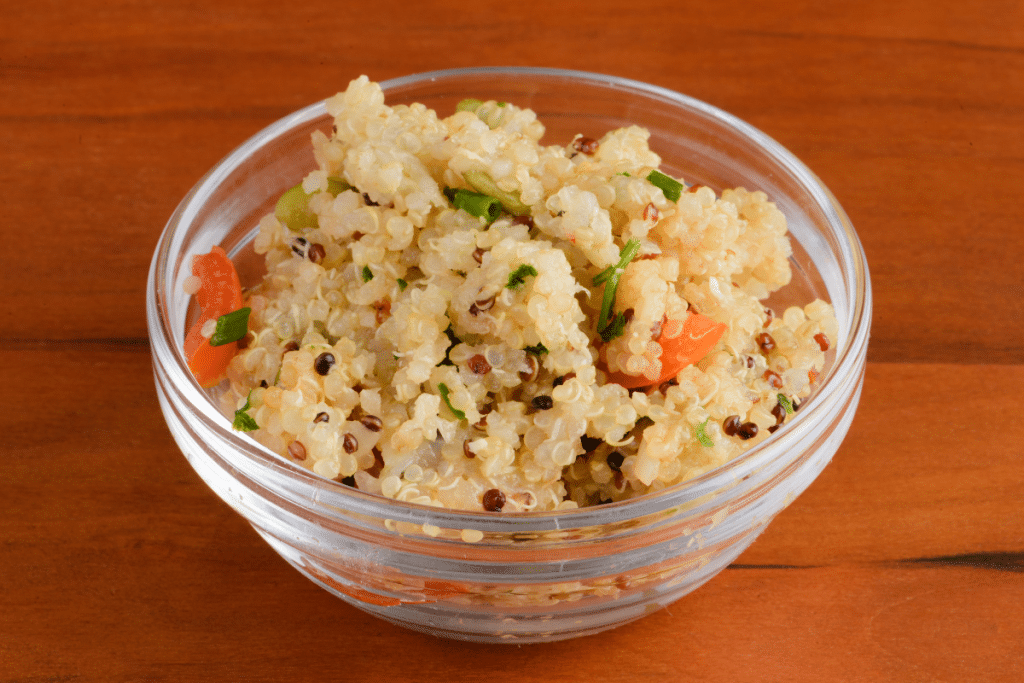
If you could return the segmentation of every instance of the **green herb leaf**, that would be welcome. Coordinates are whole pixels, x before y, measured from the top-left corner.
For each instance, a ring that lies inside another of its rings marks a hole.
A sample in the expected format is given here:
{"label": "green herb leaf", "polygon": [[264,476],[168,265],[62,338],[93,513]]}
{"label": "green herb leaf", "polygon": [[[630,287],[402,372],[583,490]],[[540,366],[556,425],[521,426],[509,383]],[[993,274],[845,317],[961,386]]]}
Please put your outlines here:
{"label": "green herb leaf", "polygon": [[683,184],[658,170],[654,170],[647,176],[647,180],[662,190],[666,198],[674,202],[678,201],[684,188]]}
{"label": "green herb leaf", "polygon": [[787,414],[792,414],[795,412],[792,401],[782,393],[777,394],[778,403],[783,406]]}
{"label": "green herb leaf", "polygon": [[245,307],[221,316],[217,319],[216,328],[210,339],[210,346],[220,346],[240,340],[248,333],[248,319],[252,308]]}
{"label": "green herb leaf", "polygon": [[460,420],[466,419],[466,415],[464,411],[459,410],[453,407],[449,398],[450,391],[446,384],[439,382],[438,389],[442,399],[454,415]]}
{"label": "green herb leaf", "polygon": [[527,346],[523,349],[528,352],[538,356],[543,354],[548,353],[548,349],[544,345],[543,343],[539,343],[534,346]]}
{"label": "green herb leaf", "polygon": [[707,436],[705,429],[710,419],[710,417],[695,428],[696,439],[705,447],[713,447],[714,445],[713,441]]}
{"label": "green herb leaf", "polygon": [[401,278],[397,278],[397,283],[400,289],[400,291],[404,291],[408,286],[408,282]]}
{"label": "green herb leaf", "polygon": [[373,274],[368,265],[365,265],[362,270],[361,273],[362,280],[365,282],[368,282],[374,278]]}
{"label": "green herb leaf", "polygon": [[236,431],[254,431],[259,429],[259,426],[254,419],[246,411],[251,408],[250,400],[251,396],[251,390],[243,407],[235,411],[232,426]]}
{"label": "green herb leaf", "polygon": [[522,264],[514,271],[509,275],[506,287],[515,291],[525,283],[525,278],[529,276],[536,277],[539,273],[532,265],[526,264]]}

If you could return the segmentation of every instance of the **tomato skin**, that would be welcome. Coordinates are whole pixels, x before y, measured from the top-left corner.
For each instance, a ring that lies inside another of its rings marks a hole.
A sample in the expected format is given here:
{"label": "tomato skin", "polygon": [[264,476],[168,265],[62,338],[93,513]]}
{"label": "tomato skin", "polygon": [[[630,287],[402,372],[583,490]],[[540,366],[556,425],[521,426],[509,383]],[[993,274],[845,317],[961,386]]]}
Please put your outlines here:
{"label": "tomato skin", "polygon": [[[619,372],[608,372],[607,382],[618,384],[628,389],[657,385],[674,377],[685,367],[701,360],[715,346],[726,330],[727,326],[703,315],[692,313],[681,323],[681,331],[670,338],[664,334],[656,341],[662,348],[661,361],[663,367],[658,378],[653,381],[644,375],[637,376]],[[674,321],[667,321],[663,326],[664,331],[680,324]]]}
{"label": "tomato skin", "polygon": [[209,253],[195,256],[192,265],[192,274],[200,279],[200,287],[195,296],[200,309],[200,316],[185,337],[183,348],[190,369],[202,387],[209,388],[219,383],[238,348],[234,343],[213,347],[202,333],[203,326],[208,321],[242,308],[242,296],[240,282],[233,264],[222,247],[214,246]]}

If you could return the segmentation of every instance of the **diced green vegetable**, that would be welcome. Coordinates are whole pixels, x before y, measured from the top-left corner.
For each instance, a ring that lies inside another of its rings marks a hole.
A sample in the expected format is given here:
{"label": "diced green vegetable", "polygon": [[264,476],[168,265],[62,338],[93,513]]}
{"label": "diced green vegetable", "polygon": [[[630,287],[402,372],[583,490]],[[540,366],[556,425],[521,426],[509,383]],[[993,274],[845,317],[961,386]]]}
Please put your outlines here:
{"label": "diced green vegetable", "polygon": [[778,403],[783,406],[787,414],[792,414],[795,412],[792,401],[782,393],[777,394]]}
{"label": "diced green vegetable", "polygon": [[705,431],[705,430],[710,418],[707,418],[706,420],[695,428],[696,439],[705,447],[713,447],[714,445],[713,441],[708,436]]}
{"label": "diced green vegetable", "polygon": [[461,189],[448,188],[445,193],[455,208],[463,210],[470,214],[485,219],[489,224],[501,215],[502,205],[497,198],[482,193]]}
{"label": "diced green vegetable", "polygon": [[522,264],[514,271],[509,275],[506,287],[515,291],[525,283],[525,278],[529,276],[537,277],[538,271],[531,265],[527,264]]}
{"label": "diced green vegetable", "polygon": [[442,399],[452,413],[460,420],[466,419],[466,415],[464,411],[459,410],[453,407],[449,398],[450,391],[446,384],[439,382],[438,389]]}
{"label": "diced green vegetable", "polygon": [[361,272],[361,276],[364,282],[368,282],[374,278],[373,274],[368,265],[365,265]]}
{"label": "diced green vegetable", "polygon": [[456,106],[455,109],[458,112],[464,111],[475,112],[484,102],[478,99],[472,98],[462,99]]}
{"label": "diced green vegetable", "polygon": [[488,174],[482,171],[469,170],[463,174],[464,180],[476,190],[486,195],[496,198],[509,213],[519,216],[530,215],[530,207],[522,202],[518,193],[503,191]]}
{"label": "diced green vegetable", "polygon": [[657,170],[652,170],[646,179],[653,184],[661,189],[667,199],[674,202],[678,201],[684,188],[683,184],[667,175]]}
{"label": "diced green vegetable", "polygon": [[238,431],[254,431],[260,429],[254,418],[247,414],[247,410],[251,408],[250,400],[251,396],[251,391],[243,407],[235,411],[232,424],[232,428]]}
{"label": "diced green vegetable", "polygon": [[248,319],[252,308],[244,307],[230,313],[218,317],[215,330],[210,339],[210,346],[220,346],[240,340],[248,333]]}
{"label": "diced green vegetable", "polygon": [[398,278],[397,281],[400,291],[404,291],[408,286],[408,282],[402,278]]}
{"label": "diced green vegetable", "polygon": [[327,177],[328,191],[331,195],[336,196],[341,193],[348,190],[354,190],[354,187],[342,178],[334,177]]}
{"label": "diced green vegetable", "polygon": [[289,229],[296,232],[306,229],[318,227],[318,216],[310,210],[308,204],[310,195],[305,192],[300,183],[284,192],[279,199],[275,207],[275,217]]}

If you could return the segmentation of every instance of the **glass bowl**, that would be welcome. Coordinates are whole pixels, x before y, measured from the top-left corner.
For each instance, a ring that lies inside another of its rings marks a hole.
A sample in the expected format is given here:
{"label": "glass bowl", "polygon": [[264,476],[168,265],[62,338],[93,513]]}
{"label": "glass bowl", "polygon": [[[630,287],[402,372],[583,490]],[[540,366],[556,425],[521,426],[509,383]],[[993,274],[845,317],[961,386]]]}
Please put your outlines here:
{"label": "glass bowl", "polygon": [[707,104],[660,87],[609,76],[553,69],[477,68],[418,74],[382,83],[388,105],[421,102],[445,115],[464,97],[509,101],[535,110],[547,129],[544,144],[567,144],[577,132],[597,139],[609,130],[634,123],[651,130],[650,146],[663,158],[663,171],[717,189],[740,186],[765,191],[787,216],[793,242],[793,283],[767,303],[779,307],[820,297],[833,303],[841,328],[816,393],[780,431],[739,457],[697,479],[630,501],[564,512],[514,514],[452,511],[393,501],[324,479],[270,452],[232,426],[190,374],[181,350],[191,298],[182,288],[193,256],[220,244],[236,260],[243,284],[255,282],[263,265],[250,248],[258,218],[271,211],[279,195],[315,167],[309,136],[315,129],[330,131],[332,122],[322,101],[279,120],[249,139],[210,170],[181,201],[159,240],[147,281],[147,313],[156,385],[162,412],[177,443],[200,477],[298,571],[342,600],[391,622],[440,636],[487,642],[540,642],[581,636],[624,624],[664,607],[704,583],[729,564],[813,481],[835,454],[852,421],[862,388],[872,305],[868,270],[860,243],[844,211],[821,181],[778,143],[742,121]]}

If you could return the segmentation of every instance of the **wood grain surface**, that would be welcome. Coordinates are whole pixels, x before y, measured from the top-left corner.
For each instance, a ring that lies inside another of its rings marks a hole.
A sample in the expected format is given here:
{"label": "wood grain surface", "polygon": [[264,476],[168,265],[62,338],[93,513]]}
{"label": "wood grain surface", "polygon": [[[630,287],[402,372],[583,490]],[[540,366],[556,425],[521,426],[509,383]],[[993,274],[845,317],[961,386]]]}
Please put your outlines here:
{"label": "wood grain surface", "polygon": [[[0,7],[0,231],[0,374],[7,388],[0,399],[0,682],[57,681],[589,681],[1024,681],[1024,459],[1019,435],[1024,404],[1024,233],[1019,210],[1024,176],[1024,3],[1013,1],[717,2],[408,2],[344,3],[49,1],[1,2]],[[742,117],[788,147],[822,178],[847,210],[866,248],[874,283],[874,326],[863,398],[848,438],[819,479],[730,567],[697,592],[637,623],[577,641],[520,647],[463,644],[405,631],[353,609],[297,574],[205,487],[176,448],[156,404],[144,311],[144,282],[158,234],[180,199],[211,165],[253,133],[290,111],[333,94],[362,72],[377,80],[434,69],[482,65],[533,65],[589,70],[642,80],[695,96]]]}

